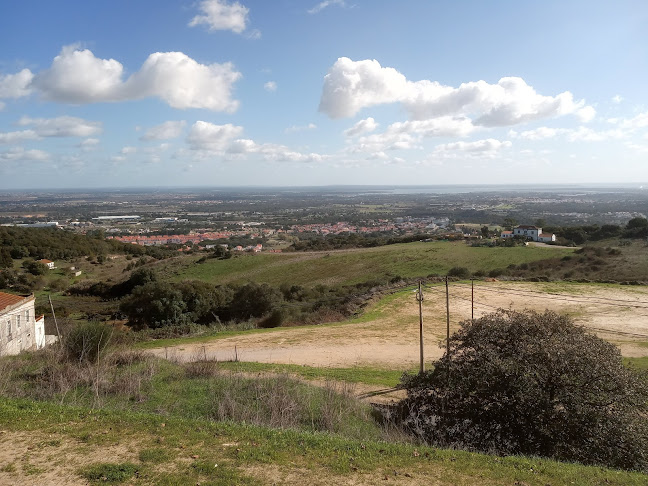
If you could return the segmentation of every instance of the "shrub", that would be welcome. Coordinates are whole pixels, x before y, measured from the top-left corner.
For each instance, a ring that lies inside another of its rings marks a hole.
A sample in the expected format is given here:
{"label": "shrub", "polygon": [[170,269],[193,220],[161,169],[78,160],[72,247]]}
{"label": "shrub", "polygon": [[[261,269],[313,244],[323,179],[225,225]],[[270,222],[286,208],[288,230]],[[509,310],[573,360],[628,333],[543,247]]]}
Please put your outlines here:
{"label": "shrub", "polygon": [[113,331],[112,327],[105,323],[93,322],[89,322],[80,324],[71,330],[63,339],[63,347],[68,360],[82,362],[86,361],[91,362],[96,362],[100,356],[104,354],[108,347]]}
{"label": "shrub", "polygon": [[435,363],[434,369],[421,375],[405,375],[402,382],[409,395],[400,405],[404,425],[426,442],[437,445],[461,447],[503,454],[537,455],[627,469],[648,470],[648,384],[647,373],[625,368],[617,347],[574,325],[570,318],[548,311],[544,313],[499,310],[474,321],[465,321],[451,339],[451,353]]}
{"label": "shrub", "polygon": [[285,313],[280,309],[275,309],[266,317],[259,322],[258,327],[263,328],[273,328],[281,326],[285,319]]}
{"label": "shrub", "polygon": [[461,267],[455,266],[457,267],[452,267],[448,272],[448,276],[450,276],[465,279],[465,278],[469,278],[471,274],[469,270],[465,267]]}

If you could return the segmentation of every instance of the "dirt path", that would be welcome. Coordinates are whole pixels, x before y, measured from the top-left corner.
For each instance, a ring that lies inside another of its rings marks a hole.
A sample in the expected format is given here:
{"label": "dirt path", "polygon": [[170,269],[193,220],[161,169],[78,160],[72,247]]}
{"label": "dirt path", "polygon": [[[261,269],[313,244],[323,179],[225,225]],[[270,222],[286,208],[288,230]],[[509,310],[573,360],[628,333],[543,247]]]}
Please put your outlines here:
{"label": "dirt path", "polygon": [[[418,309],[413,293],[400,296],[386,304],[378,304],[377,317],[371,321],[305,328],[283,328],[267,333],[253,333],[209,341],[205,343],[181,345],[153,350],[156,355],[183,361],[205,356],[222,361],[231,360],[236,356],[242,361],[295,364],[324,367],[372,366],[397,369],[416,366],[419,359]],[[576,322],[591,329],[604,338],[619,345],[624,356],[648,356],[648,347],[639,343],[648,343],[648,288],[590,285],[566,285],[542,283],[481,282],[475,285],[475,318],[499,308],[526,309],[542,311],[546,308],[571,315]],[[423,305],[425,344],[425,356],[427,362],[442,356],[443,350],[439,345],[445,337],[446,322],[444,287],[434,286],[424,290],[425,298]],[[457,328],[460,321],[471,318],[471,289],[469,284],[450,284],[451,332]]]}

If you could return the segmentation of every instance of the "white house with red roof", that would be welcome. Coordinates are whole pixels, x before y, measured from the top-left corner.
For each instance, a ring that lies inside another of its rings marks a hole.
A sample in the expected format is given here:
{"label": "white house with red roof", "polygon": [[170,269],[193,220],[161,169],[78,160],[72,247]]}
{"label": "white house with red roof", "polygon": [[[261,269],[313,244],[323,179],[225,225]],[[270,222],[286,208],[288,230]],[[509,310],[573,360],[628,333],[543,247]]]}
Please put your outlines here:
{"label": "white house with red roof", "polygon": [[47,266],[48,270],[49,268],[50,270],[55,268],[54,263],[53,261],[46,259],[40,259],[42,260],[38,260],[38,262],[43,264]]}
{"label": "white house with red roof", "polygon": [[536,226],[528,225],[521,225],[513,229],[512,235],[507,235],[505,236],[503,231],[502,237],[504,238],[514,236],[519,236],[527,240],[530,240],[538,242],[552,242],[556,241],[556,236],[552,233],[543,233],[542,228]]}
{"label": "white house with red roof", "polygon": [[18,354],[22,351],[40,349],[54,340],[54,336],[45,336],[44,316],[36,316],[34,308],[35,295],[23,296],[0,292],[0,356]]}

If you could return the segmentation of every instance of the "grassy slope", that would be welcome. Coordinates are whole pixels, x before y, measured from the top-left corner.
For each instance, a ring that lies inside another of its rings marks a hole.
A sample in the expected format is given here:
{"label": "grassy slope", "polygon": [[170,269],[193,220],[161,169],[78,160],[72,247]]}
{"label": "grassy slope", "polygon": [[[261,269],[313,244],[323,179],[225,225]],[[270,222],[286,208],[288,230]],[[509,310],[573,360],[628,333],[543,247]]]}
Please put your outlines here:
{"label": "grassy slope", "polygon": [[[129,484],[251,484],[296,483],[327,484],[376,484],[386,479],[395,480],[400,484],[479,485],[519,484],[534,485],[645,485],[646,475],[523,457],[500,457],[457,451],[371,441],[358,442],[329,434],[270,429],[236,424],[172,418],[143,413],[100,411],[10,399],[0,402],[0,427],[7,433],[26,432],[31,441],[19,461],[0,465],[0,482],[34,481],[50,467],[58,468],[61,479],[79,476],[83,471],[72,466],[79,457],[97,457],[97,453],[112,447],[122,447],[124,451],[118,460],[109,455],[86,466],[127,461],[138,471]],[[66,450],[66,461],[55,461],[54,450]]]}
{"label": "grassy slope", "polygon": [[474,248],[462,242],[437,242],[421,243],[417,242],[350,251],[335,251],[331,252],[243,255],[227,260],[209,260],[202,264],[193,264],[198,257],[189,257],[161,264],[157,267],[165,274],[178,281],[186,279],[199,279],[215,283],[244,282],[251,280],[277,285],[283,282],[302,285],[333,284],[353,284],[374,279],[390,278],[395,276],[408,277],[422,277],[432,274],[446,274],[449,269],[455,266],[463,266],[472,271],[481,270],[487,271],[497,268],[554,257],[560,257],[572,253],[571,249],[540,248],[536,247],[496,248]]}

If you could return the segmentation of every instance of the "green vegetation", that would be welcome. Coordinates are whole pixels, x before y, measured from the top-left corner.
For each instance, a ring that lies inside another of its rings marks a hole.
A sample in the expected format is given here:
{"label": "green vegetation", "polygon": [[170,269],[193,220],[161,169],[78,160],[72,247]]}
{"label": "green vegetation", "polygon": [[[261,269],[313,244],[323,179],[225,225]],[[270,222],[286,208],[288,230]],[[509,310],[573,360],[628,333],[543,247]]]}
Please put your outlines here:
{"label": "green vegetation", "polygon": [[[115,461],[110,467],[103,460],[75,473],[82,475],[92,468],[105,473],[120,467],[136,467],[137,475],[128,480],[130,484],[261,484],[286,483],[298,470],[301,483],[317,482],[318,478],[327,477],[334,483],[382,483],[385,477],[395,479],[401,478],[415,482],[428,482],[432,479],[441,486],[479,484],[491,486],[514,483],[541,486],[548,484],[635,486],[645,485],[646,475],[533,458],[517,457],[502,457],[398,443],[388,443],[369,440],[357,441],[330,434],[271,429],[228,422],[219,423],[185,418],[163,418],[153,414],[68,407],[55,404],[9,399],[0,402],[0,426],[9,433],[26,431],[35,435],[43,431],[65,443],[76,444],[65,462],[117,445],[133,448],[128,458]],[[140,451],[152,448],[165,451],[168,458],[154,466],[152,462],[139,462]],[[0,472],[0,481],[13,476],[15,472]]]}
{"label": "green vegetation", "polygon": [[648,472],[648,375],[644,372],[624,366],[618,348],[577,326],[567,317],[548,311],[544,313],[501,311],[473,320],[464,321],[450,340],[450,352],[436,362],[433,370],[422,374],[405,376],[402,382],[409,395],[399,406],[403,422],[413,433],[429,444],[473,449],[502,454],[526,454]]}
{"label": "green vegetation", "polygon": [[105,483],[112,484],[121,483],[133,477],[138,472],[138,468],[135,464],[129,463],[116,464],[108,463],[99,463],[82,469],[81,474],[84,478],[94,483],[101,484]]}
{"label": "green vegetation", "polygon": [[398,385],[402,372],[397,370],[381,369],[361,366],[349,368],[322,368],[299,365],[258,363],[250,362],[221,362],[217,365],[222,369],[237,372],[258,373],[262,372],[269,373],[287,373],[305,378],[310,380],[315,379],[320,379],[331,380],[350,383],[358,383],[390,387],[394,387]]}
{"label": "green vegetation", "polygon": [[462,242],[414,242],[359,250],[325,253],[310,253],[243,255],[227,260],[211,260],[199,265],[192,264],[195,257],[161,263],[158,267],[162,277],[179,281],[194,279],[222,284],[229,283],[244,283],[251,280],[278,286],[283,283],[308,286],[322,285],[353,285],[371,280],[388,281],[395,277],[409,278],[424,277],[432,274],[445,275],[452,267],[463,266],[474,272],[480,270],[485,271],[554,257],[559,258],[573,253],[573,249],[564,249],[529,247],[501,248],[474,248]]}

